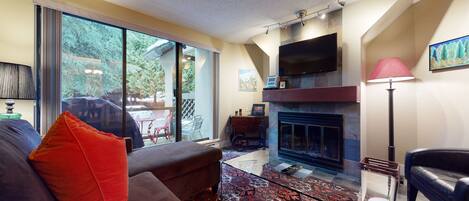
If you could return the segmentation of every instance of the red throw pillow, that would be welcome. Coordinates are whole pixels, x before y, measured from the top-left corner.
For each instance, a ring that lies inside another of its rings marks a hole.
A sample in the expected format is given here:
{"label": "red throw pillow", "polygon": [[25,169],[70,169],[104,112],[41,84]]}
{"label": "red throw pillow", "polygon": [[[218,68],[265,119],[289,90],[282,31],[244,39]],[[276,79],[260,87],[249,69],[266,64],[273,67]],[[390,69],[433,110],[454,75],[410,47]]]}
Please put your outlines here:
{"label": "red throw pillow", "polygon": [[44,180],[57,199],[61,201],[125,201],[128,197],[128,172],[126,148],[124,140],[111,134],[102,132],[97,130],[83,122],[68,112],[62,113],[50,129],[37,149],[32,152],[29,157],[35,169]]}

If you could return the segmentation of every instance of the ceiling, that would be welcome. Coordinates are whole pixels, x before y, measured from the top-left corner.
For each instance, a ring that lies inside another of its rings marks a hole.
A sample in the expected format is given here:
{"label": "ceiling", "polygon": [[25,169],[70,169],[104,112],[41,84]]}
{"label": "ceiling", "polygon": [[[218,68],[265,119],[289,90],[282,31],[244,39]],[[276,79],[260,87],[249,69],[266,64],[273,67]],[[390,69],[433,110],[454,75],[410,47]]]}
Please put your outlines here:
{"label": "ceiling", "polygon": [[264,26],[282,21],[291,19],[295,17],[295,12],[301,9],[306,9],[312,12],[325,7],[329,4],[336,6],[335,0],[140,0],[136,1],[122,0],[105,0],[107,1],[163,20],[187,27],[230,42],[239,43],[247,43],[251,37],[266,31]]}

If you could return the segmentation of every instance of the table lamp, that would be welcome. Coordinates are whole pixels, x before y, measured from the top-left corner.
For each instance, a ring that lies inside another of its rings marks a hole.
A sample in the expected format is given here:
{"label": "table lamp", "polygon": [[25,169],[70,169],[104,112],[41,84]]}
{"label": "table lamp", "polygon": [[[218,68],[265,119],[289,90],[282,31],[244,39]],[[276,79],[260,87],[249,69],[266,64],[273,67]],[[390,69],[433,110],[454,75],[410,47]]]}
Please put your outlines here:
{"label": "table lamp", "polygon": [[0,99],[6,99],[5,103],[6,105],[6,113],[0,114],[4,118],[20,118],[21,114],[13,112],[15,101],[14,103],[14,99],[23,100],[35,100],[35,94],[34,85],[32,77],[32,71],[31,67],[25,65],[9,63],[4,62],[0,62]]}
{"label": "table lamp", "polygon": [[401,60],[400,58],[394,57],[386,58],[379,60],[374,69],[371,73],[368,82],[389,82],[389,88],[387,89],[389,96],[389,135],[388,158],[389,161],[395,161],[394,133],[394,125],[393,98],[393,94],[394,88],[392,88],[392,83],[400,81],[410,80],[415,78],[405,64]]}

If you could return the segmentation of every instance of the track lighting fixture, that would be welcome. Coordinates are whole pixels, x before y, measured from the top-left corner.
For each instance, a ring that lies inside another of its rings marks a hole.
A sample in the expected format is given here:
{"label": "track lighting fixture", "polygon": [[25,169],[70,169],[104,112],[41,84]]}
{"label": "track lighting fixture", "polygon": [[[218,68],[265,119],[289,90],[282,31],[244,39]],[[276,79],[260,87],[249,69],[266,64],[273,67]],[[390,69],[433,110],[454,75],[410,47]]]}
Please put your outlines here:
{"label": "track lighting fixture", "polygon": [[307,15],[307,11],[303,9],[303,10],[298,11],[297,14],[297,18],[299,18],[302,25],[303,27],[305,24],[303,18]]}
{"label": "track lighting fixture", "polygon": [[[327,7],[320,9],[310,13],[308,13],[306,9],[303,9],[296,12],[297,18],[278,23],[276,23],[264,26],[265,29],[266,27],[266,31],[265,34],[268,35],[270,28],[286,28],[288,25],[300,22],[302,26],[305,26],[305,20],[310,19],[314,17],[319,17],[320,19],[324,19],[327,17],[327,13],[330,8],[329,4]],[[341,6],[345,5],[345,1],[343,0],[339,0],[337,1]]]}

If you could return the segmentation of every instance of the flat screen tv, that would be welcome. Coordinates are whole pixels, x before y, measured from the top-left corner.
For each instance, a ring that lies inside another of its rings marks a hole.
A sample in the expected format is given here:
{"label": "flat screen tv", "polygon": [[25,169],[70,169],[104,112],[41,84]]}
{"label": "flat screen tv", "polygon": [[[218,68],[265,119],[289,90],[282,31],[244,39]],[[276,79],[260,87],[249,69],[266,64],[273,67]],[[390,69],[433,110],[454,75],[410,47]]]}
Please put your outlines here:
{"label": "flat screen tv", "polygon": [[279,47],[279,75],[282,76],[298,75],[315,73],[328,72],[337,70],[337,33],[326,35],[311,39],[288,44]]}

